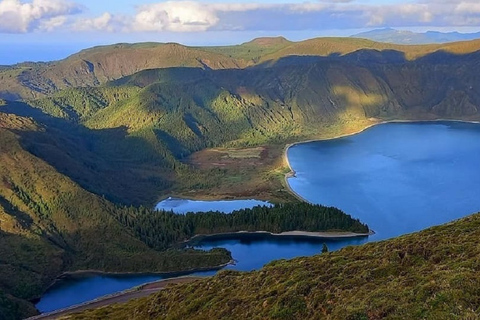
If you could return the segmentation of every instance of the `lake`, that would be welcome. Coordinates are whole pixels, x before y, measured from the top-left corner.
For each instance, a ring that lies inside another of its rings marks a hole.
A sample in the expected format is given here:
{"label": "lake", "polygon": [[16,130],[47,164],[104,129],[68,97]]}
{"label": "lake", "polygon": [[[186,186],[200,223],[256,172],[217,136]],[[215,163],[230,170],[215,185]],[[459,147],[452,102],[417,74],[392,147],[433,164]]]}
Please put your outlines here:
{"label": "lake", "polygon": [[480,169],[478,165],[480,158],[480,125],[460,122],[419,122],[415,123],[388,123],[373,127],[359,134],[332,140],[298,144],[289,149],[288,158],[297,176],[288,180],[292,189],[308,201],[337,207],[368,224],[376,233],[370,240],[380,240],[416,231],[456,219],[480,210]]}
{"label": "lake", "polygon": [[261,205],[271,206],[272,205],[268,202],[251,199],[241,200],[222,200],[214,201],[194,200],[175,198],[170,197],[156,204],[155,210],[159,210],[172,211],[179,214],[184,214],[188,212],[193,212],[218,211],[226,213],[230,213],[233,211],[241,209],[250,208]]}
{"label": "lake", "polygon": [[[288,149],[288,159],[297,176],[287,179],[293,190],[310,202],[338,207],[369,225],[377,233],[369,238],[341,239],[288,239],[274,238],[256,239],[247,237],[231,240],[206,240],[201,244],[201,248],[223,247],[231,251],[237,263],[226,268],[246,271],[256,269],[273,260],[320,253],[323,242],[327,244],[330,250],[336,250],[348,245],[358,245],[368,241],[385,239],[440,224],[480,211],[480,168],[480,125],[460,122],[417,122],[413,123],[391,123],[375,126],[359,134],[331,140],[297,144]],[[103,275],[64,283],[49,290],[36,307],[45,312],[89,300],[93,298],[161,278],[160,276],[139,276],[119,277]]]}

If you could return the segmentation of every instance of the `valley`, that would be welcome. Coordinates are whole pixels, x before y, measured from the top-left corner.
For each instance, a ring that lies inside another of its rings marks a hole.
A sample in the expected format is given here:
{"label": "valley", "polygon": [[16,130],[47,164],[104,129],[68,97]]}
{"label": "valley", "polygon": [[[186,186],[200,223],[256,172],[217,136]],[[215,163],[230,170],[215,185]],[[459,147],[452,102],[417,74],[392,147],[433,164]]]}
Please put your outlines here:
{"label": "valley", "polygon": [[[326,139],[353,133],[384,121],[441,119],[480,121],[479,63],[480,44],[478,40],[445,44],[406,46],[387,44],[358,39],[319,38],[293,43],[284,38],[265,38],[232,47],[188,47],[177,44],[122,44],[88,49],[60,61],[44,63],[26,63],[0,69],[0,184],[0,248],[1,252],[0,315],[12,320],[36,313],[31,301],[39,297],[53,280],[63,272],[90,269],[111,272],[168,272],[214,267],[232,260],[228,250],[179,249],[172,246],[199,233],[213,233],[245,230],[278,232],[295,230],[281,226],[284,221],[290,222],[288,215],[281,215],[271,229],[248,221],[241,225],[230,225],[227,217],[204,214],[192,220],[151,210],[159,200],[169,196],[191,199],[258,199],[280,204],[302,206],[284,179],[290,170],[285,157],[285,146],[300,141]],[[338,228],[330,226],[305,230],[306,226],[298,221],[290,225],[306,231],[326,231]]]}

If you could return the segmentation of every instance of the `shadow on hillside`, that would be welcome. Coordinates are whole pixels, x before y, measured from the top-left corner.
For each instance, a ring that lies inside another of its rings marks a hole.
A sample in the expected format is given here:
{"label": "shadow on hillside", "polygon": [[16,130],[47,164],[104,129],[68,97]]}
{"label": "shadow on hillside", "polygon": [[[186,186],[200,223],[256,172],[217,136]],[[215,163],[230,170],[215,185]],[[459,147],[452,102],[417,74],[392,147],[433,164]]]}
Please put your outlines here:
{"label": "shadow on hillside", "polygon": [[332,53],[327,56],[307,55],[292,55],[273,60],[269,60],[249,68],[249,69],[292,66],[297,66],[329,62],[345,62],[365,66],[372,65],[391,64],[395,65],[400,64],[450,64],[462,62],[471,62],[480,58],[480,50],[478,51],[466,54],[458,54],[442,50],[437,51],[427,54],[415,59],[407,59],[405,52],[394,50],[361,49],[350,53],[343,54],[339,52]]}
{"label": "shadow on hillside", "polygon": [[47,115],[40,110],[20,102],[11,102],[4,106],[0,107],[0,112],[8,113],[32,118],[45,128],[40,131],[31,131],[15,130],[20,137],[23,147],[31,153],[53,166],[56,170],[72,179],[87,190],[104,196],[108,199],[117,203],[140,205],[154,203],[161,191],[171,186],[167,177],[171,170],[170,166],[146,140],[140,137],[129,136],[125,127],[97,130],[92,130],[65,120]]}

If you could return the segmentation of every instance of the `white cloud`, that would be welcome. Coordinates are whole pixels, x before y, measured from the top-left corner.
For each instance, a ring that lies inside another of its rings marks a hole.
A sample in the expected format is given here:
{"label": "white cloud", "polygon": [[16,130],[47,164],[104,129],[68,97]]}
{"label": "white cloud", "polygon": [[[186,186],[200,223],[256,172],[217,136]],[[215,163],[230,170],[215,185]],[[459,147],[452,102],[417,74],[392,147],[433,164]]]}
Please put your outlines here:
{"label": "white cloud", "polygon": [[246,3],[214,2],[210,3],[195,1],[169,1],[140,7],[134,18],[130,29],[138,31],[166,31],[185,32],[215,30],[300,30],[330,28],[334,29],[353,28],[363,28],[369,26],[380,26],[409,27],[430,25],[438,27],[453,24],[462,25],[475,24],[480,17],[472,16],[472,12],[480,11],[480,4],[474,3],[468,0],[420,0],[403,4],[367,4],[352,0],[321,0],[312,2],[272,3],[265,4],[257,3]]}
{"label": "white cloud", "polygon": [[480,14],[480,3],[478,2],[466,2],[462,1],[456,6],[455,11],[456,12],[462,14]]}
{"label": "white cloud", "polygon": [[244,2],[231,2],[219,0],[169,0],[136,7],[134,12],[128,15],[117,15],[110,11],[96,17],[83,16],[73,21],[71,15],[80,11],[80,6],[65,0],[4,0],[0,0],[0,32],[28,32],[34,30],[50,31],[63,26],[66,30],[83,31],[128,32],[195,32],[228,30],[267,31],[275,30],[280,31],[338,29],[347,29],[390,26],[399,28],[435,26],[478,26],[480,18],[480,3],[475,0],[412,0],[407,3],[385,4],[375,3],[365,0],[314,0],[303,2],[296,0],[287,3],[281,0],[277,3]]}
{"label": "white cloud", "polygon": [[139,11],[135,16],[132,29],[138,31],[170,31],[181,32],[204,31],[217,24],[219,19],[215,11],[211,6],[192,1],[169,1],[165,2],[141,7]]}
{"label": "white cloud", "polygon": [[288,10],[295,12],[301,13],[304,12],[311,12],[320,11],[324,10],[328,8],[328,5],[320,3],[314,3],[307,2],[303,3],[295,4],[288,5]]}
{"label": "white cloud", "polygon": [[67,19],[67,16],[56,16],[54,17],[49,19],[43,20],[39,23],[38,29],[42,31],[48,31],[46,32],[52,31],[62,26],[66,23]]}
{"label": "white cloud", "polygon": [[400,24],[410,25],[415,24],[419,25],[432,22],[439,11],[425,4],[415,4],[404,4],[381,6],[372,8],[364,7],[361,10],[368,19],[367,26],[395,25]]}
{"label": "white cloud", "polygon": [[29,32],[38,28],[48,30],[59,26],[67,21],[63,16],[77,13],[81,11],[81,6],[64,0],[34,0],[31,2],[23,2],[19,0],[2,0],[0,3],[0,32],[15,33],[24,33]]}
{"label": "white cloud", "polygon": [[125,25],[129,19],[128,17],[124,17],[114,16],[110,13],[106,12],[100,16],[95,18],[82,18],[77,20],[72,26],[73,30],[78,31],[104,31],[111,32],[126,31]]}

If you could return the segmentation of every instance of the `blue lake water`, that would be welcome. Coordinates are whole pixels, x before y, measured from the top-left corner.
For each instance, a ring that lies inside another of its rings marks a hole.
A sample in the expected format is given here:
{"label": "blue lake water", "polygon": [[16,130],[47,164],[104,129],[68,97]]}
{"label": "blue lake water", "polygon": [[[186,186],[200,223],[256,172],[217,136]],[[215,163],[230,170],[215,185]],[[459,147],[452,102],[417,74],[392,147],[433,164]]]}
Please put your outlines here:
{"label": "blue lake water", "polygon": [[212,201],[194,200],[175,198],[170,197],[156,204],[155,209],[159,210],[172,211],[176,213],[183,214],[188,212],[215,211],[230,213],[235,210],[246,208],[252,208],[261,205],[271,206],[272,205],[268,202],[251,199],[243,200],[226,200]]}
{"label": "blue lake water", "polygon": [[289,161],[296,172],[296,177],[288,180],[293,190],[309,201],[337,207],[368,224],[377,233],[369,240],[378,240],[416,231],[456,219],[480,210],[480,125],[476,124],[456,122],[424,122],[420,123],[391,123],[379,125],[369,129],[360,134],[327,141],[314,142],[296,145],[290,148],[288,152]]}
{"label": "blue lake water", "polygon": [[[429,122],[425,123],[393,123],[378,125],[359,134],[333,140],[313,142],[295,145],[288,150],[288,158],[297,175],[288,181],[293,190],[310,202],[336,206],[369,225],[377,234],[368,238],[344,239],[263,239],[205,240],[200,248],[223,247],[231,251],[237,263],[226,268],[246,271],[257,269],[272,260],[312,255],[320,252],[324,241],[331,250],[336,250],[348,245],[356,245],[409,233],[456,219],[480,210],[480,125],[456,122]],[[158,276],[131,276],[127,277],[97,276],[90,278],[65,282],[46,293],[36,307],[43,311],[48,311],[90,300],[96,297],[162,278]],[[201,273],[208,276],[214,272]]]}

